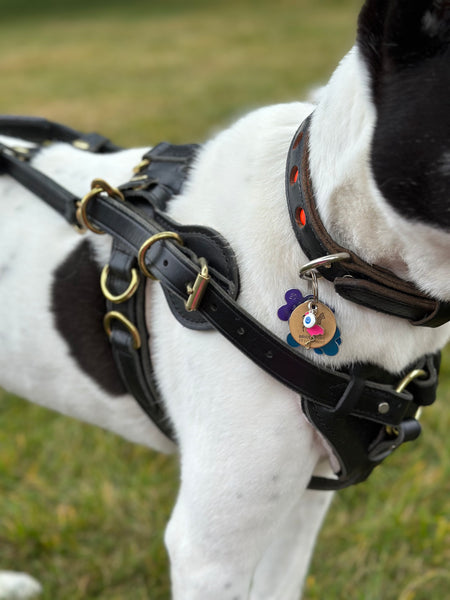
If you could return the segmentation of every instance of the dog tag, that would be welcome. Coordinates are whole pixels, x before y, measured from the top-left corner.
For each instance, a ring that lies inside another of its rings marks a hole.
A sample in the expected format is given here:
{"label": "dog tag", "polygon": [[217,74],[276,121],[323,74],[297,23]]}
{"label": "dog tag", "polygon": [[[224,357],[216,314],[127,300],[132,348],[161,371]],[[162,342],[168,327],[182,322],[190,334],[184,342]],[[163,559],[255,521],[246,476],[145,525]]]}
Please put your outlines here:
{"label": "dog tag", "polygon": [[299,305],[292,313],[289,319],[289,326],[291,334],[295,341],[302,346],[310,349],[321,348],[331,341],[336,331],[336,321],[333,312],[330,308],[318,301],[308,301]]}

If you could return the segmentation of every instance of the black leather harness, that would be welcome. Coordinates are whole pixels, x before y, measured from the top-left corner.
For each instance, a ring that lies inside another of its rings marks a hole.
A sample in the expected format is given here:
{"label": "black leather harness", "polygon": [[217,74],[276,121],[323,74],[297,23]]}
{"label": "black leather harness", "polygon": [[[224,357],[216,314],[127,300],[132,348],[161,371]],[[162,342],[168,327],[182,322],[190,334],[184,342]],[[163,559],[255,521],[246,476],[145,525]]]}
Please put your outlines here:
{"label": "black leather harness", "polygon": [[[435,402],[440,355],[425,356],[403,372],[394,375],[373,365],[357,365],[337,371],[314,363],[294,350],[259,323],[236,303],[239,289],[239,276],[234,254],[229,244],[218,232],[206,227],[179,224],[165,214],[166,202],[181,191],[186,175],[199,148],[195,145],[178,146],[162,143],[146,153],[133,178],[117,189],[100,180],[94,181],[91,191],[80,199],[34,168],[29,161],[44,141],[64,141],[85,151],[98,152],[117,152],[119,148],[99,134],[81,134],[69,128],[41,119],[22,117],[0,117],[0,133],[29,140],[39,145],[35,149],[14,148],[0,144],[0,172],[13,177],[49,204],[80,230],[89,229],[96,233],[107,233],[113,237],[113,249],[109,264],[103,271],[101,285],[107,304],[105,327],[110,338],[117,366],[127,388],[163,433],[174,440],[174,433],[164,413],[152,369],[145,318],[144,284],[147,276],[159,280],[173,314],[186,327],[201,330],[215,328],[261,368],[301,396],[304,413],[330,444],[340,465],[337,479],[312,477],[309,488],[328,490],[340,489],[365,480],[374,468],[404,442],[416,439],[421,427],[415,417],[420,407]],[[288,199],[295,229],[299,203],[290,195],[299,158],[295,153],[300,147],[300,132],[294,139],[288,161],[287,176]],[[449,308],[439,306],[434,313],[440,316]],[[426,324],[438,325],[432,316]]]}

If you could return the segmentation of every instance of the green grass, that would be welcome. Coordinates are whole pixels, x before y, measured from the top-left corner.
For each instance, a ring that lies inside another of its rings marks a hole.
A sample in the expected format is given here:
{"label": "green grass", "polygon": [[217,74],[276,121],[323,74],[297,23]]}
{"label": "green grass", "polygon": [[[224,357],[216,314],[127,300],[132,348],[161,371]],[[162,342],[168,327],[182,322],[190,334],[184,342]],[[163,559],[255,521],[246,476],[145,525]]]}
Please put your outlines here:
{"label": "green grass", "polygon": [[[352,45],[358,0],[217,0],[79,1],[75,2],[3,0],[0,27],[0,113],[37,114],[86,130],[98,130],[123,145],[151,144],[166,139],[176,142],[200,141],[247,110],[264,104],[301,98],[310,86],[327,79],[340,57]],[[45,583],[44,600],[138,599],[165,600],[169,599],[167,563],[162,541],[164,526],[177,492],[177,462],[130,444],[114,436],[28,404],[5,393],[0,394],[0,567],[27,570]],[[446,353],[438,403],[424,414],[425,431],[419,442],[398,452],[364,484],[337,494],[320,538],[307,585],[306,600],[350,598],[357,600],[440,600],[448,597],[450,550],[450,444],[450,353]]]}

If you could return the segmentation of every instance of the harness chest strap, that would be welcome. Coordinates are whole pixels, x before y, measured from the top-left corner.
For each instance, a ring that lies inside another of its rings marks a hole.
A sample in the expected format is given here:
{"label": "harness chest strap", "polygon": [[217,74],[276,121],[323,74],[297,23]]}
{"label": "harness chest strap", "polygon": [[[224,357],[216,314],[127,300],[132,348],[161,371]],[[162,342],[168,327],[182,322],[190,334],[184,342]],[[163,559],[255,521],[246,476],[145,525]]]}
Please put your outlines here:
{"label": "harness chest strap", "polygon": [[[319,404],[334,409],[340,404],[342,397],[352,381],[351,375],[321,367],[297,353],[249,315],[212,277],[206,290],[199,311],[210,323],[245,354],[275,378],[301,395],[305,395]],[[187,297],[186,284],[196,279],[200,269],[199,262],[187,254],[187,250],[175,242],[162,239],[150,247],[144,258],[146,268],[168,290],[185,301]],[[132,208],[112,198],[98,197],[97,201],[88,207],[89,219],[98,224],[106,231],[136,254],[149,237],[149,221],[141,220]],[[408,409],[414,402],[413,396],[406,390],[400,393],[395,392],[390,385],[365,381],[358,401],[352,410],[352,414],[383,424],[397,425],[401,423]],[[383,403],[389,404],[387,412],[381,412],[379,406]]]}
{"label": "harness chest strap", "polygon": [[[303,397],[304,410],[308,418],[329,439],[342,468],[338,479],[312,478],[309,488],[325,490],[340,489],[366,479],[375,466],[403,442],[415,439],[420,431],[420,426],[414,418],[418,406],[432,403],[435,398],[438,379],[439,356],[426,357],[413,366],[423,368],[426,376],[405,390],[397,392],[394,377],[381,370],[378,377],[370,379],[372,367],[357,366],[350,372],[334,371],[318,366],[296,353],[243,310],[212,277],[205,292],[199,311],[211,324],[245,354],[268,373]],[[150,247],[144,258],[146,270],[159,280],[166,289],[185,301],[187,296],[186,282],[194,280],[200,271],[200,266],[195,258],[186,256],[186,248],[173,241],[161,239]],[[89,210],[89,219],[105,228],[114,237],[121,235],[124,241],[136,254],[148,236],[148,224],[139,223],[133,210],[112,198],[99,197]],[[385,426],[396,427],[399,434],[391,435]],[[129,347],[133,339],[129,336]],[[117,216],[112,215],[117,208]]]}

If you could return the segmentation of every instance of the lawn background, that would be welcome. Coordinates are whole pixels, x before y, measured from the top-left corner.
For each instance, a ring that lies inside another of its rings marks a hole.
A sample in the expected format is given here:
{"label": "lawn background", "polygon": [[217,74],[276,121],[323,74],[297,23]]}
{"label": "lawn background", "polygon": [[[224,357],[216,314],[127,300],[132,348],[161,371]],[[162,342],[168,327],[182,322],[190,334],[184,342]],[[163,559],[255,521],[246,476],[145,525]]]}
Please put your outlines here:
{"label": "lawn background", "polygon": [[[359,0],[185,0],[111,1],[0,0],[0,113],[41,115],[83,130],[97,130],[123,145],[152,144],[165,139],[175,142],[201,141],[248,110],[264,104],[301,99],[311,86],[326,81],[340,58],[352,44]],[[30,571],[45,584],[44,600],[109,599],[169,599],[167,564],[163,543],[163,530],[176,494],[177,461],[128,443],[112,435],[29,404],[0,391],[0,567]],[[307,583],[305,599],[418,600],[448,598],[450,551],[450,439],[450,354],[446,352],[438,403],[424,412],[425,433],[417,444],[402,449],[366,483],[337,494],[322,532]]]}

